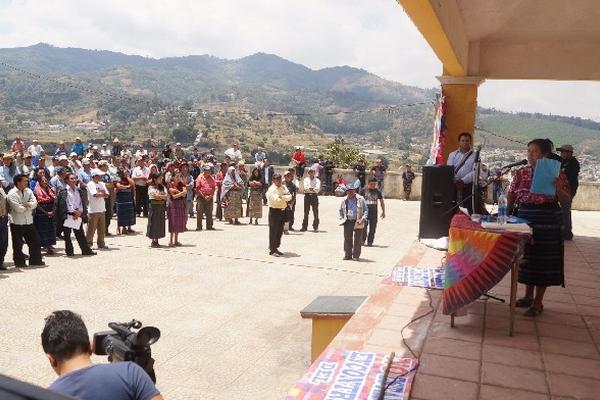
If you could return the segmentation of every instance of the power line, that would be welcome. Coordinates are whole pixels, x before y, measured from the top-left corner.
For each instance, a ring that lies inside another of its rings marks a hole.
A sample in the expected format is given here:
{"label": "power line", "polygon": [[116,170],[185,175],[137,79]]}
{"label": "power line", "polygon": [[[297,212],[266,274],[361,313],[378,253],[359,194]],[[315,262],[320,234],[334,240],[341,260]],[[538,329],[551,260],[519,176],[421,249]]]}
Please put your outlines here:
{"label": "power line", "polygon": [[501,135],[478,126],[474,126],[477,131],[480,131],[488,134],[511,142],[516,143],[523,145],[527,144],[523,142],[516,139],[510,138],[506,136]]}

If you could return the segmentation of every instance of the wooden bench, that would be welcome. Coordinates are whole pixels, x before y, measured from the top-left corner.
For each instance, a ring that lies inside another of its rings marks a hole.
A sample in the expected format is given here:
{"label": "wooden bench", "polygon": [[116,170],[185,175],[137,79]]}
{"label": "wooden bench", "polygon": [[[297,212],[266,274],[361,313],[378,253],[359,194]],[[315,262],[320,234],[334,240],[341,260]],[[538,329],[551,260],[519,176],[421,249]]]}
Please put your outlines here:
{"label": "wooden bench", "polygon": [[300,314],[303,319],[312,319],[311,358],[312,363],[330,343],[365,300],[367,296],[319,296],[302,310]]}

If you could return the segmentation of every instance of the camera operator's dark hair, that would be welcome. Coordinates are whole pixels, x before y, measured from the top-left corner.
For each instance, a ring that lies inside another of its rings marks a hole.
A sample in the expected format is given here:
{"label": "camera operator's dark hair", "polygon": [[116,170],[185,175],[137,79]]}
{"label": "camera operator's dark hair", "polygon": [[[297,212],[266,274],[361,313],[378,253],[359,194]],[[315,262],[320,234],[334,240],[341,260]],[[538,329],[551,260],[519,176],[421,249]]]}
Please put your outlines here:
{"label": "camera operator's dark hair", "polygon": [[68,310],[55,311],[45,319],[45,325],[41,335],[43,349],[45,353],[50,354],[59,361],[62,361],[71,358],[75,355],[81,353],[87,353],[90,348],[89,334],[83,321],[79,315]]}
{"label": "camera operator's dark hair", "polygon": [[541,153],[545,156],[551,153],[552,152],[552,148],[550,142],[546,139],[542,139],[538,138],[531,141],[526,146],[535,145],[540,149]]}

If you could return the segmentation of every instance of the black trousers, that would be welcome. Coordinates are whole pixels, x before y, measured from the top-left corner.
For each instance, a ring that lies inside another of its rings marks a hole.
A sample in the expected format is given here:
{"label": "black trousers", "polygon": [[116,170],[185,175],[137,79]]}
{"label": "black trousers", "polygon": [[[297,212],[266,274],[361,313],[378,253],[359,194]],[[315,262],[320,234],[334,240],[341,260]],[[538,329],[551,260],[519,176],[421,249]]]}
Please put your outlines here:
{"label": "black trousers", "polygon": [[75,230],[71,228],[65,227],[63,225],[62,229],[64,237],[65,245],[65,253],[69,256],[74,255],[74,251],[73,244],[71,238],[71,231],[73,231],[78,244],[83,254],[88,254],[92,252],[92,251],[88,243],[87,244],[86,236],[83,229],[83,222],[79,229]]}
{"label": "black trousers", "polygon": [[313,218],[313,229],[318,229],[319,224],[318,207],[319,205],[318,194],[309,193],[304,195],[304,216],[302,225],[302,229],[307,229],[308,225],[308,220],[311,207],[312,208],[314,220]]}
{"label": "black trousers", "polygon": [[25,257],[22,250],[24,240],[29,249],[29,265],[42,265],[42,260],[40,240],[36,230],[35,229],[33,224],[27,225],[21,225],[11,224],[10,227],[12,239],[13,255],[13,260],[16,266],[21,266],[25,265]]}
{"label": "black trousers", "polygon": [[378,211],[376,206],[368,206],[368,215],[365,228],[363,230],[363,237],[362,241],[364,245],[366,240],[369,245],[373,243],[376,231],[378,221],[378,217],[377,213]]}
{"label": "black trousers", "polygon": [[347,220],[344,224],[344,250],[346,258],[359,258],[361,253],[363,234],[364,229],[354,229],[356,221],[354,220]]}
{"label": "black trousers", "polygon": [[271,253],[278,249],[281,244],[281,241],[285,219],[285,210],[283,209],[269,208],[269,248]]}
{"label": "black trousers", "polygon": [[138,214],[142,213],[145,218],[148,214],[148,205],[149,201],[148,194],[148,186],[142,186],[136,185],[136,213]]}

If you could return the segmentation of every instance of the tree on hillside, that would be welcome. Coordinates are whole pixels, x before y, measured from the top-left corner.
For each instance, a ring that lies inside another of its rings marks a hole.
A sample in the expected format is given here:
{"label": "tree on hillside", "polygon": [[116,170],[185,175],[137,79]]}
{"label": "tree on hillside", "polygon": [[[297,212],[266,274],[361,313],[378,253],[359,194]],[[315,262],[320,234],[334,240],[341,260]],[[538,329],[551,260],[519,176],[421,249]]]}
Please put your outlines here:
{"label": "tree on hillside", "polygon": [[354,164],[356,163],[360,156],[360,152],[358,148],[351,146],[347,146],[342,138],[336,138],[333,142],[329,143],[326,147],[325,152],[326,157],[330,160],[339,168],[353,168]]}
{"label": "tree on hillside", "polygon": [[177,142],[186,143],[190,143],[194,142],[198,134],[198,130],[190,125],[178,127],[173,129],[172,134],[173,139]]}

